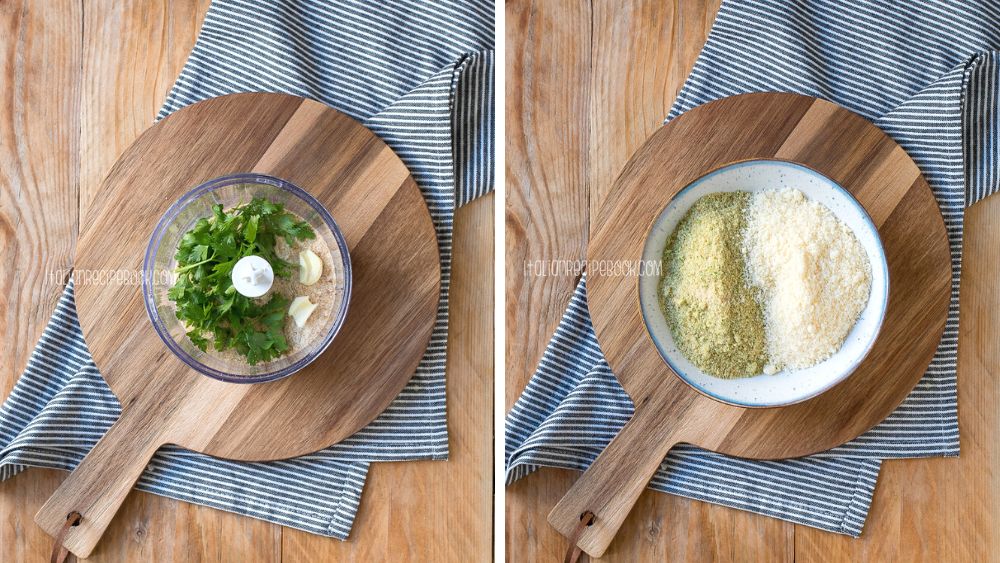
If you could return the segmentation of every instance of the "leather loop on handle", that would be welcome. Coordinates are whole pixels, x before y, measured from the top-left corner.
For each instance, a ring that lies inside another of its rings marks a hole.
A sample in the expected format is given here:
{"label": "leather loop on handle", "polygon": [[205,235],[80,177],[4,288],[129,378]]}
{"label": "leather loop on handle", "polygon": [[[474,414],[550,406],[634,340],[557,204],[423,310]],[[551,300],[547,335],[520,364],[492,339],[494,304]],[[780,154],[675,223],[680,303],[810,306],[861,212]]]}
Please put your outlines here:
{"label": "leather loop on handle", "polygon": [[53,544],[53,548],[50,559],[50,563],[63,563],[68,559],[70,552],[65,548],[63,544],[65,537],[69,530],[80,522],[82,516],[77,512],[72,512],[67,516],[66,521],[59,533],[55,538]]}
{"label": "leather loop on handle", "polygon": [[[35,516],[36,523],[57,540],[57,548],[61,545],[82,559],[89,555],[155,452],[164,442],[161,435],[164,423],[152,409],[135,408],[124,410],[120,418],[47,501]],[[81,517],[75,525],[66,526],[68,516],[75,513]]]}
{"label": "leather loop on handle", "polygon": [[577,563],[583,551],[576,545],[580,535],[586,527],[590,526],[594,521],[594,513],[587,511],[580,517],[580,522],[569,539],[570,545],[568,546],[566,555],[564,559],[564,563]]}

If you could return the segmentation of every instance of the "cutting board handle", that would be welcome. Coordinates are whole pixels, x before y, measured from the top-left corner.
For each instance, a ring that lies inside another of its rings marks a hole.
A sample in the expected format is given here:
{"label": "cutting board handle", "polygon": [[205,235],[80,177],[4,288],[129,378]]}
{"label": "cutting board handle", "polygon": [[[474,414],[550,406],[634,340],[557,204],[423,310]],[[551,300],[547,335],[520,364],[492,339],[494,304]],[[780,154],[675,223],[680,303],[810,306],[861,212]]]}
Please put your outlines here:
{"label": "cutting board handle", "polygon": [[158,448],[165,443],[163,439],[163,421],[155,422],[153,409],[132,408],[123,410],[121,416],[35,515],[35,522],[53,537],[57,536],[64,526],[70,513],[79,512],[81,520],[64,535],[63,546],[82,559],[89,556],[131,489]]}
{"label": "cutting board handle", "polygon": [[[636,411],[632,418],[576,482],[549,514],[548,522],[567,539],[576,536],[576,546],[594,557],[600,557],[614,538],[626,517],[672,447],[683,440],[675,423],[677,419],[665,414],[671,407],[670,398],[654,391],[647,401],[636,405]],[[587,511],[594,515],[592,523],[581,530],[579,521]]]}

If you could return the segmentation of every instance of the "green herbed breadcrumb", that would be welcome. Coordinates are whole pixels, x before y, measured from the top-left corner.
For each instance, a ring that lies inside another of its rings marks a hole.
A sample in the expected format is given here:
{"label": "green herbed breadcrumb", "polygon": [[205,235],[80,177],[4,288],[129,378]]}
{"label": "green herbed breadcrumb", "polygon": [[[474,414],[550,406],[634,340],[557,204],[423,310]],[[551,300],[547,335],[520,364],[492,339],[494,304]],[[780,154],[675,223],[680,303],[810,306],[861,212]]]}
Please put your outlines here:
{"label": "green herbed breadcrumb", "polygon": [[660,283],[660,302],[678,348],[693,364],[706,373],[722,378],[738,378],[760,374],[768,361],[764,315],[754,290],[747,282],[741,246],[750,196],[749,192],[712,193],[696,201],[670,236],[663,254],[663,273]]}

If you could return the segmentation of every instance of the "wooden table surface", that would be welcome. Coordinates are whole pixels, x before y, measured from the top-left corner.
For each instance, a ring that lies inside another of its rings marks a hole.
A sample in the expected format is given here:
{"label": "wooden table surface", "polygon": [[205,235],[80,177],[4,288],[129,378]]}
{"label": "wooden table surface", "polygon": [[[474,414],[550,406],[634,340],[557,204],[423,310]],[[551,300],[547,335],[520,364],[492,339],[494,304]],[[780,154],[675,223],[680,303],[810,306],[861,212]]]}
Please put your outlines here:
{"label": "wooden table surface", "polygon": [[[119,154],[151,123],[193,45],[207,6],[207,0],[44,2],[15,0],[0,3],[0,226],[0,394],[4,398],[15,383],[56,302],[72,260],[81,210]],[[456,217],[449,348],[448,401],[451,460],[372,465],[351,539],[343,542],[225,512],[133,491],[92,557],[91,561],[377,561],[393,559],[431,561],[487,561],[492,550],[492,378],[493,196],[489,196],[460,209]],[[30,469],[0,484],[0,561],[47,561],[53,541],[33,523],[33,515],[65,476],[62,471]]]}
{"label": "wooden table surface", "polygon": [[[581,2],[577,0],[509,0],[506,6],[506,273],[507,293],[506,408],[512,405],[527,382],[577,283],[576,276],[527,277],[524,263],[537,260],[583,260],[591,215],[597,208],[627,159],[661,123],[701,48],[720,0]],[[884,463],[871,512],[860,540],[774,519],[646,490],[602,561],[990,561],[1000,557],[997,522],[1000,512],[1000,409],[1000,275],[1000,197],[994,196],[972,207],[967,214],[962,291],[959,372],[961,455],[958,459],[894,460]],[[544,469],[508,487],[506,495],[506,551],[509,561],[558,561],[568,543],[546,523],[546,515],[579,474],[565,470]]]}

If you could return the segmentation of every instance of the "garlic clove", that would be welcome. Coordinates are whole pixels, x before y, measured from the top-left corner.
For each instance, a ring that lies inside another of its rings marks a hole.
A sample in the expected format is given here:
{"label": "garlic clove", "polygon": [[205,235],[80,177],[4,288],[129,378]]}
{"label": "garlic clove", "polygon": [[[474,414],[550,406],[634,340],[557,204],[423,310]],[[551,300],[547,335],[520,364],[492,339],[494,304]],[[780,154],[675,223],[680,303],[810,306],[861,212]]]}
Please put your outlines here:
{"label": "garlic clove", "polygon": [[298,296],[293,299],[288,311],[288,315],[292,317],[297,326],[300,328],[304,327],[310,316],[317,306],[317,305],[311,302],[308,296]]}
{"label": "garlic clove", "polygon": [[299,252],[299,282],[304,285],[313,285],[320,279],[323,269],[323,265],[321,260],[316,253],[309,249]]}

